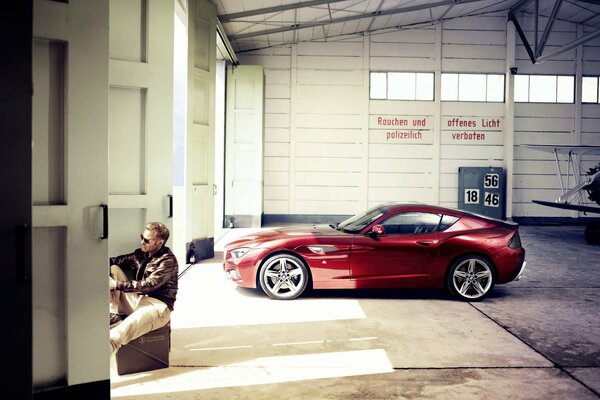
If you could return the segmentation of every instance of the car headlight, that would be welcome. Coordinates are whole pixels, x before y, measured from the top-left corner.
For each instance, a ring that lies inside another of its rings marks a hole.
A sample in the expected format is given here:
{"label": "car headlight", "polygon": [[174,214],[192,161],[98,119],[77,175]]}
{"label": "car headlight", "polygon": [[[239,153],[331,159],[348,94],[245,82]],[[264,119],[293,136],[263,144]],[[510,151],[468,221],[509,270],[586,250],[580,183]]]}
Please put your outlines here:
{"label": "car headlight", "polygon": [[242,258],[245,254],[251,250],[250,248],[240,248],[229,251],[233,259],[238,259]]}

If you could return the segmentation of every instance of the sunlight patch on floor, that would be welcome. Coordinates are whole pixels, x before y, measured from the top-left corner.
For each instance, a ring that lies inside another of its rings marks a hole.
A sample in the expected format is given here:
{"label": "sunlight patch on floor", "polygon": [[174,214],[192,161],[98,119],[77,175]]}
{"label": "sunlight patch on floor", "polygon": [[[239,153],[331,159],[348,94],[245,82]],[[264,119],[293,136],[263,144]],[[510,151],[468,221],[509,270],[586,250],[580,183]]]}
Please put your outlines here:
{"label": "sunlight patch on floor", "polygon": [[201,347],[199,343],[190,343],[184,346],[186,351],[194,352],[235,351],[251,349],[257,351],[265,350],[278,347],[285,348],[295,347],[300,348],[313,347],[317,346],[321,348],[325,348],[325,346],[343,346],[344,344],[361,342],[366,343],[372,342],[378,340],[378,337],[363,337],[359,338],[351,338],[339,340],[325,339],[306,341],[301,341],[280,343],[249,345],[238,345],[214,347]]}
{"label": "sunlight patch on floor", "polygon": [[180,287],[175,309],[171,318],[172,329],[183,328],[214,327],[273,324],[359,319],[367,318],[358,301],[353,299],[329,299],[299,298],[294,300],[280,301],[270,299],[262,292],[249,289],[240,289],[232,282],[226,279],[220,263],[214,262],[194,266],[180,281]]}
{"label": "sunlight patch on floor", "polygon": [[357,301],[345,300],[300,300],[292,302],[282,302],[259,299],[246,299],[240,302],[232,301],[213,308],[205,306],[194,315],[190,313],[183,320],[172,318],[172,325],[173,329],[182,328],[215,327],[250,325],[277,324],[356,319],[367,318]]}
{"label": "sunlight patch on floor", "polygon": [[111,391],[111,398],[115,398],[132,395],[143,395],[179,392],[242,386],[268,384],[374,374],[389,373],[395,371],[384,349],[367,350],[258,358],[251,361],[212,368],[182,367],[172,367],[169,375],[163,378],[158,375],[154,380],[141,383],[134,383],[128,384],[124,382]]}

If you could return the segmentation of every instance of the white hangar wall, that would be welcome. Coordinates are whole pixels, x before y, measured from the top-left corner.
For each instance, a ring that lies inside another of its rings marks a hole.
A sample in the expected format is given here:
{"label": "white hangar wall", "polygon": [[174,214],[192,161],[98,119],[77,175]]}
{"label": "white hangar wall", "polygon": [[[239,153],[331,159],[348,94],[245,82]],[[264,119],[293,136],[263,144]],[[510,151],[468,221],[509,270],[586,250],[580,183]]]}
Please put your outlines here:
{"label": "white hangar wall", "polygon": [[[440,102],[440,72],[505,74],[508,85],[513,83],[507,68],[516,64],[520,74],[598,74],[600,59],[600,41],[588,42],[581,51],[572,50],[558,56],[556,60],[533,66],[518,38],[512,39],[505,14],[456,19],[440,25],[348,38],[339,41],[300,43],[287,47],[265,49],[239,55],[240,63],[263,65],[265,74],[264,215],[349,215],[379,203],[389,201],[417,201],[458,207],[458,166],[506,167],[511,174],[508,178],[512,208],[506,212],[509,217],[543,217],[572,216],[571,212],[534,205],[532,199],[552,200],[558,195],[554,160],[548,154],[521,148],[518,144],[600,144],[600,105],[513,103],[510,96],[502,103],[464,102]],[[369,100],[369,75],[371,71],[402,72],[435,72],[435,101]],[[546,47],[550,51],[581,36],[577,26],[558,21]],[[476,122],[485,140],[455,139],[452,118]],[[377,123],[388,118],[406,119],[406,128],[421,131],[419,139],[395,140],[392,129]],[[489,120],[500,122],[494,127],[481,127]],[[592,165],[592,159],[583,164],[582,172]]]}
{"label": "white hangar wall", "polygon": [[[514,162],[515,173],[513,179],[514,184],[513,211],[514,216],[538,216],[549,217],[578,216],[576,212],[544,207],[531,203],[532,199],[554,201],[561,193],[556,173],[556,164],[553,154],[538,151],[517,146],[521,144],[596,145],[600,145],[600,104],[582,104],[576,99],[575,104],[514,103],[514,129],[515,141]],[[515,58],[520,74],[535,74],[576,75],[576,84],[581,81],[577,77],[581,75],[591,75],[598,76],[600,72],[600,40],[596,39],[585,44],[579,49],[570,50],[540,64],[532,64],[523,45],[518,38]],[[556,21],[545,51],[549,53],[556,50],[559,46],[567,44],[590,32],[570,23]],[[582,158],[580,172],[583,174],[598,163],[598,157],[588,156]],[[567,163],[561,163],[561,168],[566,172]],[[576,92],[580,91],[579,85]]]}

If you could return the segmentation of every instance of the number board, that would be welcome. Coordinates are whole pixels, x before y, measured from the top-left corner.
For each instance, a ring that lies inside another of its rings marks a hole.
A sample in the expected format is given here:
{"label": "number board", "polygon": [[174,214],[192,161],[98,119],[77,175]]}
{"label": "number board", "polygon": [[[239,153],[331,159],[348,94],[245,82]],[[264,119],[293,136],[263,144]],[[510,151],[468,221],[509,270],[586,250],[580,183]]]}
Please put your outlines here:
{"label": "number board", "polygon": [[459,167],[458,208],[468,211],[500,219],[505,219],[505,174],[503,168],[483,167]]}

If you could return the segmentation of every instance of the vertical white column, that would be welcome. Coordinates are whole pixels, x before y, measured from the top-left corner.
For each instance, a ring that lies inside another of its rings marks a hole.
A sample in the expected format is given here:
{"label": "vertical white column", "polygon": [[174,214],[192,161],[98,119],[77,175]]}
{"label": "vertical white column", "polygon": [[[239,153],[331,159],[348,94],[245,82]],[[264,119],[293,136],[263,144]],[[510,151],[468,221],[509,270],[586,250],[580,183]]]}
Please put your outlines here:
{"label": "vertical white column", "polygon": [[433,204],[439,204],[440,200],[440,168],[441,146],[441,122],[442,118],[441,103],[441,83],[442,61],[442,42],[443,24],[437,24],[435,35],[435,52],[436,62],[434,80],[434,99],[433,134],[433,144],[431,172],[432,176]]}
{"label": "vertical white column", "polygon": [[[575,92],[574,123],[574,135],[575,135],[573,143],[576,145],[581,145],[582,141],[581,135],[582,115],[582,95],[581,97],[582,89],[583,62],[583,45],[581,45],[576,48],[576,67],[575,82],[576,88]],[[577,38],[583,37],[583,28],[581,25],[577,25]]]}
{"label": "vertical white column", "polygon": [[[581,45],[576,48],[576,62],[575,85],[576,86],[575,93],[574,113],[573,117],[574,121],[574,136],[573,145],[582,145],[582,95],[581,97],[582,89],[583,62],[583,45]],[[576,34],[578,39],[583,36],[583,26],[578,24]],[[586,172],[582,171],[580,158],[577,163],[578,171],[573,173],[578,173],[580,176]],[[577,211],[572,211],[570,215],[574,218],[578,218],[581,212]]]}
{"label": "vertical white column", "polygon": [[507,36],[506,41],[505,90],[506,98],[505,97],[504,136],[504,166],[506,174],[505,197],[505,215],[508,220],[512,219],[513,190],[514,154],[514,76],[511,71],[511,67],[515,67],[515,28],[512,22],[508,21],[506,32]]}
{"label": "vertical white column", "polygon": [[362,165],[361,170],[362,174],[361,185],[361,193],[363,193],[360,208],[366,210],[369,206],[369,139],[370,101],[370,34],[366,33],[363,37],[363,89],[362,126],[362,159],[361,161]]}
{"label": "vertical white column", "polygon": [[295,158],[296,148],[296,132],[297,110],[297,79],[298,57],[298,48],[297,44],[291,44],[290,65],[290,119],[289,144],[290,148],[289,155],[289,203],[288,214],[295,214],[295,204],[296,200],[295,195],[295,168],[296,162]]}

